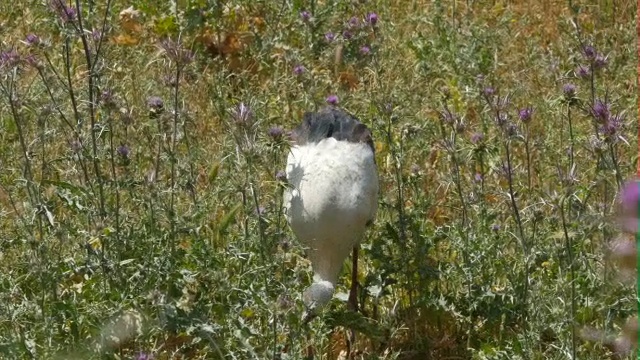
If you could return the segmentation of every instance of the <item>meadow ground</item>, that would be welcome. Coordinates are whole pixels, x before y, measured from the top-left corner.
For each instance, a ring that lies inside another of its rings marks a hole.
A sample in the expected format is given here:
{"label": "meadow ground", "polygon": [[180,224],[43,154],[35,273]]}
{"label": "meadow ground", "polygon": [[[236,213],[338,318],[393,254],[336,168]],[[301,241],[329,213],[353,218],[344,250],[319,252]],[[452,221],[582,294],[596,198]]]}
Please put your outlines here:
{"label": "meadow ground", "polygon": [[[611,259],[631,241],[616,224],[620,187],[633,177],[637,162],[636,1],[383,1],[115,0],[25,0],[0,2],[0,354],[3,359],[260,359],[343,358],[348,351],[355,359],[583,359],[631,358],[619,336],[628,318],[636,313],[634,274],[624,274]],[[302,112],[323,106],[330,96],[373,129],[381,188],[378,217],[362,246],[359,272],[361,315],[346,310],[349,265],[346,261],[336,297],[322,316],[303,325],[301,293],[311,280],[310,266],[282,214],[283,171],[288,145],[286,134],[301,118]],[[357,331],[354,344],[347,343],[349,329]]]}

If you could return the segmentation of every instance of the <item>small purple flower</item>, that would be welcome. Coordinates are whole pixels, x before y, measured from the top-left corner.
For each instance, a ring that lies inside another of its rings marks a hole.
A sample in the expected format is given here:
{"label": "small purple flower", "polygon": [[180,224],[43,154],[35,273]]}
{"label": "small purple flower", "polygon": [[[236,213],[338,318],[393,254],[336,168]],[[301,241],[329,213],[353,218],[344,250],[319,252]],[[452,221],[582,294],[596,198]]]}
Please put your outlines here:
{"label": "small purple flower", "polygon": [[492,87],[485,87],[483,90],[483,95],[488,98],[493,96],[495,93],[495,89]]}
{"label": "small purple flower", "polygon": [[564,84],[563,89],[564,96],[566,100],[571,100],[575,99],[576,93],[576,87],[575,85],[571,83],[566,83],[568,84]]}
{"label": "small purple flower", "polygon": [[287,177],[285,171],[281,170],[278,170],[275,175],[276,180],[280,182],[286,183],[287,181]]}
{"label": "small purple flower", "polygon": [[32,67],[37,68],[41,68],[44,66],[43,65],[37,57],[33,54],[29,54],[24,60],[26,64]]}
{"label": "small purple flower", "polygon": [[91,34],[94,41],[95,42],[99,42],[102,38],[102,31],[99,29],[94,29]]}
{"label": "small purple flower", "polygon": [[119,145],[116,150],[119,156],[120,156],[125,159],[127,159],[128,158],[130,154],[130,150],[128,146],[124,145]]}
{"label": "small purple flower", "polygon": [[135,360],[151,360],[155,359],[154,355],[149,353],[149,354],[142,352],[141,352],[136,356]]}
{"label": "small purple flower", "polygon": [[335,95],[330,95],[326,98],[326,102],[329,104],[334,106],[338,104],[339,102],[339,100],[337,96]]}
{"label": "small purple flower", "polygon": [[582,49],[583,54],[587,60],[593,60],[596,56],[596,51],[594,47],[590,45],[584,45]]}
{"label": "small purple flower", "polygon": [[353,16],[354,17],[351,17],[348,23],[349,27],[351,28],[355,28],[359,25],[359,21],[357,17]]}
{"label": "small purple flower", "polygon": [[346,40],[348,40],[352,38],[353,36],[351,32],[347,30],[345,30],[344,32],[343,30],[342,37]]}
{"label": "small purple flower", "polygon": [[373,12],[368,14],[366,18],[368,23],[374,26],[378,23],[379,18],[377,14]]}
{"label": "small purple flower", "polygon": [[28,34],[26,37],[25,42],[30,46],[34,46],[39,45],[41,41],[39,37],[37,35],[33,34]]}
{"label": "small purple flower", "polygon": [[309,22],[311,19],[311,13],[305,10],[305,11],[300,12],[300,16],[304,23],[305,22]]}
{"label": "small purple flower", "polygon": [[592,75],[588,66],[580,65],[576,68],[575,73],[575,75],[580,78],[586,79],[590,77]]}
{"label": "small purple flower", "polygon": [[640,200],[640,181],[636,180],[633,180],[626,183],[620,191],[619,196],[620,200],[619,213],[619,222],[623,231],[635,234],[639,231],[638,209]]}
{"label": "small purple flower", "polygon": [[604,124],[599,129],[602,134],[610,140],[615,138],[623,124],[623,117],[619,114],[615,116],[610,116]]}
{"label": "small purple flower", "polygon": [[608,59],[602,55],[601,54],[597,54],[593,62],[593,68],[597,70],[604,68],[608,63]]}
{"label": "small purple flower", "polygon": [[483,176],[479,173],[475,173],[474,180],[477,182],[481,182],[483,180]]}
{"label": "small purple flower", "polygon": [[609,105],[599,99],[597,99],[594,104],[592,108],[592,115],[596,120],[599,123],[604,123],[608,120],[610,113]]}
{"label": "small purple flower", "polygon": [[333,41],[335,38],[335,34],[332,32],[326,32],[324,36],[326,41],[329,43]]}
{"label": "small purple flower", "polygon": [[526,108],[520,109],[518,114],[519,116],[520,121],[521,121],[526,124],[530,122],[533,112],[533,111],[532,107],[528,107]]}
{"label": "small purple flower", "polygon": [[483,133],[475,132],[477,133],[473,133],[471,137],[471,142],[476,145],[483,141],[484,137]]}
{"label": "small purple flower", "polygon": [[19,64],[21,59],[19,54],[15,49],[11,49],[11,50],[0,53],[0,67],[5,66],[10,67],[10,68],[15,66]]}
{"label": "small purple flower", "polygon": [[149,108],[153,111],[158,111],[162,109],[163,109],[163,101],[160,97],[156,96],[152,96],[147,99],[147,104]]}
{"label": "small purple flower", "polygon": [[499,224],[495,223],[493,225],[492,223],[491,229],[492,231],[497,232],[501,229],[501,226]]}
{"label": "small purple flower", "polygon": [[360,48],[360,53],[364,55],[369,55],[371,50],[370,49],[369,47],[365,45]]}
{"label": "small purple flower", "polygon": [[302,65],[299,64],[294,67],[293,72],[294,74],[299,76],[300,75],[304,73],[306,69],[304,69],[306,68]]}
{"label": "small purple flower", "polygon": [[273,140],[277,142],[281,140],[282,140],[283,137],[285,132],[283,128],[278,126],[274,126],[269,129],[268,134]]}

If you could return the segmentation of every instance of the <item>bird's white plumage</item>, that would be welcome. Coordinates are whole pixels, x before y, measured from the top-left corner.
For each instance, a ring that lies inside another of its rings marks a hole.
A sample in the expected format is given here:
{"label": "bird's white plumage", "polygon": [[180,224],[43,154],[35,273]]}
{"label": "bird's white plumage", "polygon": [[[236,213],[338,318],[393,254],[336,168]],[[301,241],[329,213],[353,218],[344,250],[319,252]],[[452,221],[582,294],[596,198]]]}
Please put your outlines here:
{"label": "bird's white plumage", "polygon": [[362,239],[367,224],[373,221],[377,210],[378,179],[373,150],[365,143],[340,141],[328,136],[317,143],[312,142],[292,147],[287,160],[287,176],[289,187],[284,196],[284,201],[288,220],[295,235],[305,246],[314,271],[314,283],[305,291],[304,298],[307,305],[313,307],[321,307],[331,299],[336,282],[343,264],[352,249]]}

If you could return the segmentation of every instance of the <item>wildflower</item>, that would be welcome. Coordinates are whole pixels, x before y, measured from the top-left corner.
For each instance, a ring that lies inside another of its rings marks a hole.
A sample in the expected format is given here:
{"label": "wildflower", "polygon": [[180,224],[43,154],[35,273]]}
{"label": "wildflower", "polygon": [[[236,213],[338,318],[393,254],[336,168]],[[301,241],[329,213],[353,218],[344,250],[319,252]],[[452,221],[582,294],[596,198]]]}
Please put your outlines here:
{"label": "wildflower", "polygon": [[583,65],[580,65],[576,68],[575,73],[575,74],[577,77],[585,79],[590,77],[591,73],[589,68],[588,67]]}
{"label": "wildflower", "polygon": [[477,145],[479,143],[483,141],[484,137],[485,136],[481,133],[477,132],[475,133],[473,133],[471,137],[471,141],[472,143]]}
{"label": "wildflower", "polygon": [[490,97],[494,95],[495,93],[495,89],[492,87],[485,87],[483,90],[483,95],[486,97]]}
{"label": "wildflower", "polygon": [[193,52],[185,48],[184,48],[182,44],[171,39],[164,39],[160,44],[160,46],[165,52],[168,58],[180,65],[187,65],[193,60],[194,56]]}
{"label": "wildflower", "polygon": [[337,105],[339,101],[338,97],[335,95],[330,95],[326,98],[326,102],[331,105]]}
{"label": "wildflower", "polygon": [[500,230],[501,228],[502,227],[498,224],[494,223],[493,225],[492,223],[491,230],[495,232],[496,232]]}
{"label": "wildflower", "polygon": [[275,175],[276,180],[280,182],[286,183],[287,179],[287,177],[285,171],[281,170],[278,170]]}
{"label": "wildflower", "polygon": [[309,22],[311,19],[311,13],[305,10],[305,11],[300,12],[300,16],[304,23],[305,22]]}
{"label": "wildflower", "polygon": [[26,37],[25,41],[27,45],[31,46],[35,46],[40,44],[41,40],[40,39],[37,35],[33,34],[28,34]]}
{"label": "wildflower", "polygon": [[605,123],[608,119],[610,114],[609,105],[604,102],[600,99],[596,100],[593,106],[591,111],[592,115],[596,120],[597,122],[601,123]]}
{"label": "wildflower", "polygon": [[124,126],[129,126],[133,124],[133,116],[131,110],[127,110],[126,108],[122,108],[118,111],[120,111],[120,118]]}
{"label": "wildflower", "polygon": [[512,123],[511,123],[506,126],[506,134],[511,137],[512,136],[516,136],[518,132],[518,129],[516,125]]}
{"label": "wildflower", "polygon": [[95,42],[99,42],[102,38],[102,31],[99,29],[94,29],[91,34],[93,39]]}
{"label": "wildflower", "polygon": [[0,53],[0,67],[4,67],[5,66],[10,68],[14,67],[19,64],[19,63],[21,59],[19,54],[15,49],[11,49],[11,50],[3,52]]}
{"label": "wildflower", "polygon": [[593,68],[596,69],[601,69],[605,67],[608,63],[608,59],[602,55],[601,54],[597,54],[593,62]]}
{"label": "wildflower", "polygon": [[495,117],[496,124],[500,127],[502,127],[506,125],[508,120],[508,117],[506,113],[499,113],[499,115]]}
{"label": "wildflower", "polygon": [[136,356],[136,360],[153,360],[154,358],[153,354],[149,354],[142,352],[141,352]]}
{"label": "wildflower", "polygon": [[324,36],[326,41],[329,43],[333,41],[335,38],[335,34],[332,32],[326,32]]}
{"label": "wildflower", "polygon": [[527,107],[519,110],[519,120],[526,124],[527,123],[530,121],[532,116],[533,110],[531,107]]}
{"label": "wildflower", "polygon": [[610,140],[615,138],[619,131],[623,122],[623,118],[620,114],[615,116],[610,116],[600,128],[599,131]]}
{"label": "wildflower", "polygon": [[348,23],[349,27],[351,28],[355,28],[359,25],[359,21],[357,17],[353,16],[354,17],[351,17]]}
{"label": "wildflower", "polygon": [[620,191],[619,196],[620,200],[619,205],[619,222],[623,231],[635,234],[639,231],[638,210],[640,199],[640,181],[636,180],[633,180],[626,183]]}
{"label": "wildflower", "polygon": [[163,107],[163,100],[159,97],[155,96],[153,96],[149,98],[148,97],[147,104],[152,110],[161,110]]}
{"label": "wildflower", "polygon": [[236,123],[236,124],[241,125],[249,125],[253,118],[253,113],[249,107],[245,104],[241,102],[239,105],[234,108],[231,112],[232,117]]}
{"label": "wildflower", "polygon": [[304,73],[306,69],[305,68],[304,66],[299,64],[294,67],[293,72],[294,74],[299,76],[300,75]]}
{"label": "wildflower", "polygon": [[281,140],[283,140],[282,139],[284,135],[284,130],[282,127],[276,126],[269,129],[268,134],[273,140],[277,142]]}
{"label": "wildflower", "polygon": [[477,182],[481,182],[483,179],[482,175],[479,173],[475,173],[474,180]]}
{"label": "wildflower", "polygon": [[372,13],[367,14],[367,16],[366,18],[368,23],[374,26],[377,24],[379,19],[377,14],[372,12]]}
{"label": "wildflower", "polygon": [[563,85],[563,91],[565,99],[566,100],[570,102],[574,101],[576,96],[576,86],[571,83],[567,83]]}
{"label": "wildflower", "polygon": [[596,51],[594,47],[589,45],[585,45],[582,49],[583,54],[587,60],[593,60],[596,56]]}
{"label": "wildflower", "polygon": [[352,38],[353,36],[351,32],[347,30],[345,30],[344,32],[343,30],[342,37],[346,40],[348,40]]}
{"label": "wildflower", "polygon": [[129,157],[130,151],[129,147],[125,145],[119,145],[116,150],[118,155],[126,159]]}
{"label": "wildflower", "polygon": [[108,108],[115,107],[116,103],[115,104],[115,99],[111,90],[107,89],[100,94],[100,102],[101,102],[103,106],[108,107]]}
{"label": "wildflower", "polygon": [[33,54],[29,54],[25,59],[25,63],[30,66],[34,68],[41,68],[44,66],[43,65],[39,59]]}
{"label": "wildflower", "polygon": [[364,55],[369,55],[370,53],[370,49],[369,47],[365,45],[360,48],[360,53]]}

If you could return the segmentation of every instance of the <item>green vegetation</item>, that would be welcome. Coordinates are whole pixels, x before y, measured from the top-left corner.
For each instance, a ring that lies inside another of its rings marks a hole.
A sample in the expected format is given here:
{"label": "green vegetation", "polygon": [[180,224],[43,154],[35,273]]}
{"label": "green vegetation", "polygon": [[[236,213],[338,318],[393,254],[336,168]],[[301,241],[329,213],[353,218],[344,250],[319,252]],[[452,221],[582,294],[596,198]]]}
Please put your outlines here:
{"label": "green vegetation", "polygon": [[[621,234],[615,221],[617,194],[637,165],[636,1],[314,1],[184,0],[161,2],[146,0],[29,0],[0,2],[0,358],[9,359],[341,359],[348,352],[357,359],[614,359],[615,340],[627,318],[636,313],[635,284],[627,284],[610,258],[610,243]],[[373,129],[381,188],[378,218],[362,245],[359,271],[361,315],[349,312],[345,303],[349,282],[347,261],[336,296],[322,316],[303,325],[301,293],[311,280],[310,265],[288,227],[282,209],[283,169],[288,147],[286,132],[300,120],[303,112],[323,106],[330,96]],[[348,343],[349,330],[356,330],[355,342]]]}

